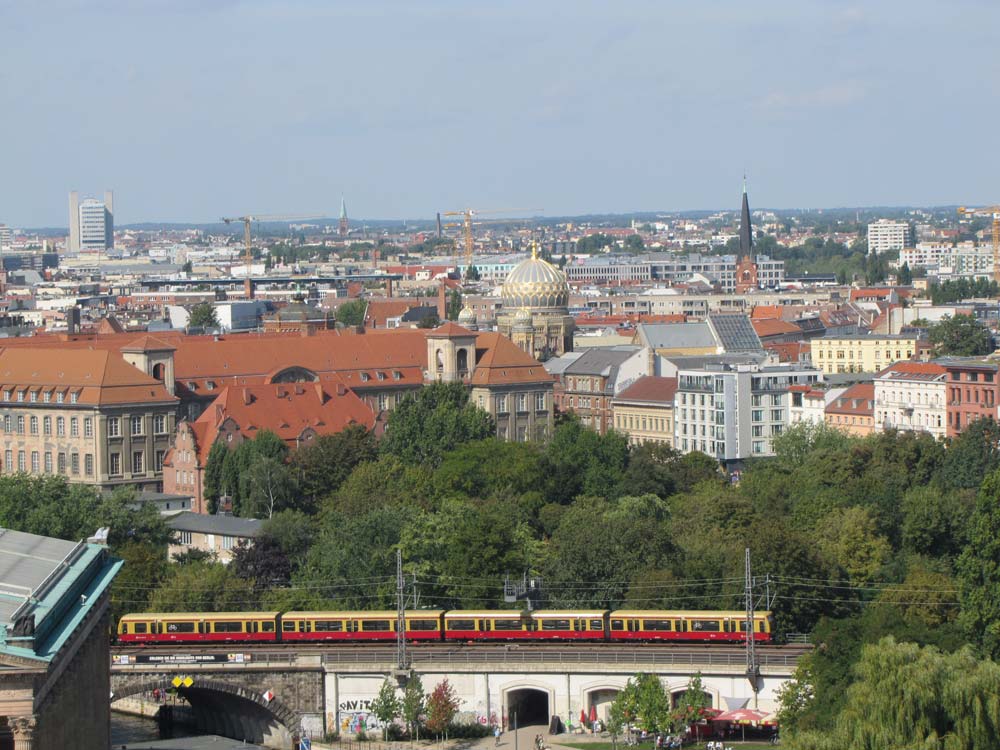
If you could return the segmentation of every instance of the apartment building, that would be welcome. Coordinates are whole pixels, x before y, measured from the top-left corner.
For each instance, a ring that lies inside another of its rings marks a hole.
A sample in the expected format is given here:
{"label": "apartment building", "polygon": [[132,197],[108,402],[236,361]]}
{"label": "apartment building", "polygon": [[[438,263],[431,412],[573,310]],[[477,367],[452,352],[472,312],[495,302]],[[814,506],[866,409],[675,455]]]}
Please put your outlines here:
{"label": "apartment building", "polygon": [[877,375],[874,381],[875,409],[875,424],[884,429],[906,430],[927,432],[937,438],[945,438],[947,430],[947,409],[946,405],[947,379],[947,370],[938,363],[897,362]]}
{"label": "apartment building", "polygon": [[[728,293],[735,293],[737,285],[737,269],[740,259],[735,255],[714,256],[694,253],[683,255],[660,253],[642,257],[622,256],[604,256],[585,259],[565,266],[564,271],[570,283],[615,284],[645,284],[659,282],[674,284],[686,283],[700,278]],[[774,289],[785,281],[784,261],[775,260],[765,255],[754,256],[757,274],[757,285],[763,289]]]}
{"label": "apartment building", "polygon": [[827,405],[825,411],[825,421],[828,426],[838,429],[852,435],[862,437],[875,431],[875,408],[874,382],[854,384],[842,392]]}
{"label": "apartment building", "polygon": [[907,223],[884,219],[879,220],[869,224],[867,229],[868,247],[870,253],[878,254],[889,251],[902,249],[911,245],[910,227]]}
{"label": "apartment building", "polygon": [[612,401],[614,427],[618,431],[628,435],[631,444],[654,443],[664,444],[673,447],[674,431],[673,416],[674,400],[678,379],[648,375],[640,378],[620,392]]}
{"label": "apartment building", "polygon": [[773,455],[771,440],[784,432],[790,422],[791,387],[795,385],[810,385],[822,381],[822,373],[816,369],[795,364],[765,365],[762,359],[735,364],[720,363],[703,365],[697,368],[679,368],[677,374],[678,381],[674,410],[674,446],[683,453],[701,451],[716,458],[725,465],[732,465],[748,458]]}
{"label": "apartment building", "polygon": [[602,434],[614,427],[612,400],[629,385],[643,376],[649,374],[650,351],[637,346],[622,345],[607,347],[595,347],[546,362],[546,369],[555,368],[561,373],[561,382],[555,391],[556,407],[561,412],[572,412],[579,416],[583,424]]}
{"label": "apartment building", "polygon": [[918,352],[920,338],[918,334],[859,334],[855,335],[818,337],[811,340],[812,363],[826,374],[844,373],[879,372],[895,362],[911,359]]}
{"label": "apartment building", "polygon": [[953,437],[959,434],[975,420],[985,418],[998,419],[998,364],[994,361],[969,358],[943,358],[936,361],[947,371],[946,383],[947,393],[946,415],[947,437]]}
{"label": "apartment building", "polygon": [[0,351],[0,421],[3,448],[2,472],[7,473],[53,474],[65,476],[70,482],[93,484],[108,491],[120,486],[132,486],[139,490],[157,491],[161,489],[162,464],[174,430],[178,401],[160,381],[127,362],[118,352],[85,349],[7,348]]}

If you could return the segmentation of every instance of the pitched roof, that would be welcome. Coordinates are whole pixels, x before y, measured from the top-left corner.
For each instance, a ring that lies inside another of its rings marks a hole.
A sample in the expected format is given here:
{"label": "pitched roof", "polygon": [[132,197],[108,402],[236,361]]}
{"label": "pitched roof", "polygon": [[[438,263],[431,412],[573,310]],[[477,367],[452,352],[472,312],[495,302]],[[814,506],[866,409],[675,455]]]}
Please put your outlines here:
{"label": "pitched roof", "polygon": [[513,344],[511,340],[495,332],[479,333],[476,340],[477,350],[477,363],[470,381],[472,385],[492,385],[535,382],[540,383],[550,383],[554,381],[554,377],[548,373],[542,364]]}
{"label": "pitched roof", "polygon": [[901,380],[944,381],[947,371],[943,366],[930,362],[922,362],[900,361],[883,370],[875,378],[879,380]]}
{"label": "pitched roof", "polygon": [[476,333],[455,323],[447,320],[445,323],[427,332],[427,337],[442,338],[446,337],[451,338],[472,337],[476,336]]}
{"label": "pitched roof", "polygon": [[657,350],[710,349],[715,349],[717,344],[707,323],[703,322],[683,323],[644,323],[638,324],[636,332],[636,342]]}
{"label": "pitched roof", "polygon": [[188,531],[198,533],[213,534],[236,537],[253,538],[260,535],[264,522],[261,520],[223,515],[210,515],[197,513],[189,511],[183,511],[168,518],[166,522],[170,528],[179,531]]}
{"label": "pitched roof", "polygon": [[871,417],[874,412],[874,385],[871,381],[852,385],[826,406],[825,411],[829,413],[865,416]]}
{"label": "pitched roof", "polygon": [[759,338],[763,339],[767,337],[787,335],[796,335],[800,336],[804,333],[801,328],[793,323],[778,319],[758,319],[752,321],[752,325]]}
{"label": "pitched roof", "polygon": [[725,352],[754,352],[763,350],[761,342],[748,316],[741,313],[709,313],[708,318],[708,323],[711,327],[720,345]]}
{"label": "pitched roof", "polygon": [[35,348],[31,349],[4,347],[0,352],[0,390],[18,390],[34,388],[44,391],[76,393],[77,403],[95,405],[127,403],[155,403],[176,401],[176,397],[170,395],[162,383],[129,364],[116,352],[88,349]]}
{"label": "pitched roof", "polygon": [[656,376],[642,376],[615,397],[615,403],[632,402],[656,403],[665,406],[672,405],[677,387],[677,377],[672,378]]}

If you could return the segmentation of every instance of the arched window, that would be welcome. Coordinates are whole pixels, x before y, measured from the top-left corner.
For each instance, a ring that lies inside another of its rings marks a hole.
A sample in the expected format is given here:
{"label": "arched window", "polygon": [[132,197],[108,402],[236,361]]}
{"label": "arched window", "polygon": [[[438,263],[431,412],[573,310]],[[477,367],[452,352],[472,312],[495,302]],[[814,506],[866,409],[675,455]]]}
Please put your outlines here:
{"label": "arched window", "polygon": [[458,350],[457,359],[457,364],[459,372],[465,372],[468,368],[468,354],[467,350],[463,348]]}
{"label": "arched window", "polygon": [[439,348],[436,352],[436,361],[437,369],[439,372],[443,371],[444,367],[442,352]]}
{"label": "arched window", "polygon": [[152,372],[152,376],[156,379],[162,382],[165,378],[165,365],[162,363],[158,363],[154,365]]}

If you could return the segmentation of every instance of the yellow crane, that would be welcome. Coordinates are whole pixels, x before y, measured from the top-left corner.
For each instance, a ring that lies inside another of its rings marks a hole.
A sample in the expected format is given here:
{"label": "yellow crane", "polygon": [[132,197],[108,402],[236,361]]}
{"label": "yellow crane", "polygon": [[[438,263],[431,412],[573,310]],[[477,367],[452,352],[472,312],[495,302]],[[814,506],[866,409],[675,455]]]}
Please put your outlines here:
{"label": "yellow crane", "polygon": [[473,218],[478,215],[511,213],[519,211],[540,211],[544,209],[528,208],[516,208],[512,209],[493,209],[489,210],[473,209],[468,209],[456,211],[443,211],[438,216],[455,217],[462,217],[461,225],[463,229],[465,256],[465,266],[467,270],[472,264],[474,252]]}
{"label": "yellow crane", "polygon": [[991,239],[993,266],[993,280],[1000,283],[1000,205],[973,208],[959,207],[958,214],[966,216],[984,216],[992,218],[992,235]]}
{"label": "yellow crane", "polygon": [[237,222],[242,222],[244,226],[244,239],[245,247],[244,260],[246,267],[246,276],[248,280],[251,275],[252,260],[251,227],[252,222],[271,221],[286,221],[307,220],[329,218],[324,215],[247,215],[238,217],[222,217],[221,221],[228,225]]}

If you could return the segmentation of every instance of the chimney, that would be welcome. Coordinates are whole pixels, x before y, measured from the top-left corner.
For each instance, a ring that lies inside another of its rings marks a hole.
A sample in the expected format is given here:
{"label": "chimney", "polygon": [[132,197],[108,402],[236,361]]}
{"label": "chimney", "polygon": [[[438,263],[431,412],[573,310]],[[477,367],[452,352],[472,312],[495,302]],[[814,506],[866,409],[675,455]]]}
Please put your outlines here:
{"label": "chimney", "polygon": [[393,281],[391,278],[386,280],[386,296],[389,300],[393,297]]}
{"label": "chimney", "polygon": [[446,298],[446,291],[445,280],[441,278],[440,283],[438,297],[438,309],[437,311],[439,320],[443,322],[446,320],[447,303]]}
{"label": "chimney", "polygon": [[[253,397],[249,389],[243,387],[242,392],[242,397],[244,405],[250,405],[253,401]],[[219,407],[220,411],[221,413],[221,407]]]}
{"label": "chimney", "polygon": [[344,396],[347,390],[345,386],[342,382],[337,382],[336,393],[339,396]]}

